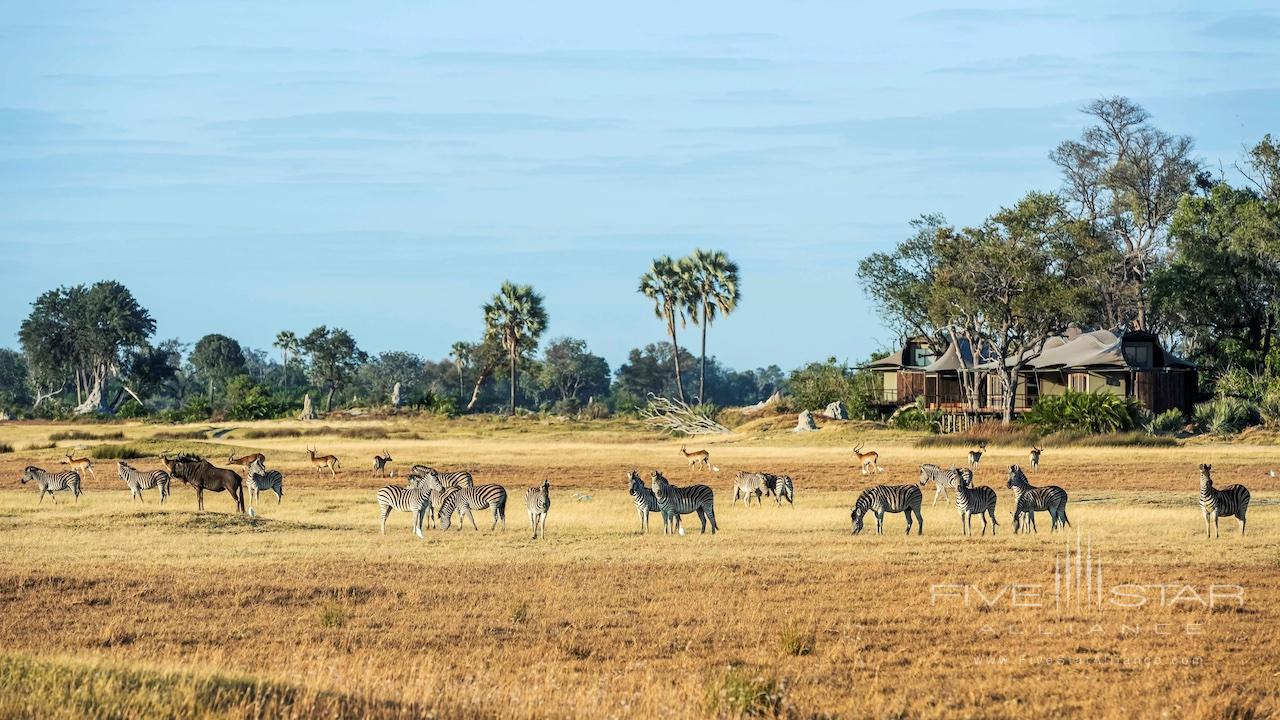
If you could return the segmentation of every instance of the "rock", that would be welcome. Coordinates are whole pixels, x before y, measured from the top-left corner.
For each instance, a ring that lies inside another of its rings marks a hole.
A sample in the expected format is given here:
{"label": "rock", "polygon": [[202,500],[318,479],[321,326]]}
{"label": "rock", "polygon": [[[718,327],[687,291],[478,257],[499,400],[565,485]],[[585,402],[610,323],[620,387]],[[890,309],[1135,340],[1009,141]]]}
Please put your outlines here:
{"label": "rock", "polygon": [[305,420],[314,420],[318,417],[309,393],[304,395],[304,404],[300,419]]}
{"label": "rock", "polygon": [[846,407],[842,401],[836,401],[827,405],[821,416],[831,419],[840,420],[848,420],[848,413]]}
{"label": "rock", "polygon": [[12,415],[10,415],[5,409],[0,409],[0,421],[9,421],[14,419]]}
{"label": "rock", "polygon": [[796,428],[792,431],[797,432],[804,432],[815,431],[818,429],[810,411],[804,410],[799,414]]}
{"label": "rock", "polygon": [[402,401],[401,394],[401,383],[396,381],[391,394],[391,403],[393,407],[398,410],[401,406]]}
{"label": "rock", "polygon": [[776,406],[781,402],[782,397],[780,392],[775,391],[768,399],[754,405],[742,408],[740,412],[744,415],[748,416],[760,413]]}

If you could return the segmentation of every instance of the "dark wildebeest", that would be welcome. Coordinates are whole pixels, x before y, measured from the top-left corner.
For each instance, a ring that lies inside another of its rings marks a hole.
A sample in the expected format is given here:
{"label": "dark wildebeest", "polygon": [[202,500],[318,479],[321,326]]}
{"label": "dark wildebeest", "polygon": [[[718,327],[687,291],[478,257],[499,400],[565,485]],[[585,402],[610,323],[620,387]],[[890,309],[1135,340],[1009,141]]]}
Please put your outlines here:
{"label": "dark wildebeest", "polygon": [[231,470],[216,467],[200,457],[186,454],[182,454],[172,460],[163,454],[162,459],[172,477],[181,480],[196,489],[199,510],[204,511],[203,494],[205,490],[219,492],[226,490],[235,501],[238,513],[245,513],[245,508],[242,490],[242,479],[239,474]]}

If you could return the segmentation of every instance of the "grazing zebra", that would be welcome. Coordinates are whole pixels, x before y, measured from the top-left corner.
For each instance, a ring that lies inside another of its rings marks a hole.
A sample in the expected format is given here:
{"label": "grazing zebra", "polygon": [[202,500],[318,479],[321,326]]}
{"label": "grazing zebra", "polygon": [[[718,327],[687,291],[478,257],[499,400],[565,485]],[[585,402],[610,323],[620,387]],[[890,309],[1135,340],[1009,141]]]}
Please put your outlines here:
{"label": "grazing zebra", "polygon": [[56,492],[71,490],[75,497],[76,503],[81,493],[81,476],[74,470],[67,470],[54,473],[29,465],[25,469],[20,483],[34,482],[39,487],[40,493],[38,504],[42,503],[45,493],[49,494],[57,505]]}
{"label": "grazing zebra", "polygon": [[765,494],[774,497],[776,505],[780,505],[784,498],[794,507],[794,484],[792,478],[786,475],[780,476],[767,473],[763,473],[765,480]]}
{"label": "grazing zebra", "polygon": [[376,495],[381,515],[381,533],[385,535],[386,521],[392,510],[415,513],[412,530],[421,537],[420,524],[425,505],[430,499],[428,488],[411,479],[409,486],[388,485],[380,489]]}
{"label": "grazing zebra", "polygon": [[540,487],[528,488],[525,495],[526,506],[529,516],[533,532],[533,539],[538,540],[539,524],[541,524],[542,535],[545,539],[545,522],[551,503],[549,492],[549,480],[545,479]]}
{"label": "grazing zebra", "polygon": [[142,491],[159,487],[160,500],[162,504],[169,495],[171,479],[170,475],[164,470],[156,470],[148,472],[140,471],[123,462],[117,462],[118,474],[121,480],[125,482],[131,493],[131,498],[144,502]]}
{"label": "grazing zebra", "polygon": [[455,511],[459,513],[458,531],[463,529],[463,519],[470,519],[474,529],[478,530],[472,510],[482,510],[492,506],[494,520],[491,530],[495,529],[500,521],[505,529],[505,510],[507,499],[507,492],[503,486],[496,484],[487,484],[474,487],[457,488],[442,499],[439,511],[439,526],[441,530],[448,530],[452,523],[452,516]]}
{"label": "grazing zebra", "polygon": [[672,486],[661,472],[654,470],[651,475],[653,493],[663,517],[665,534],[683,533],[678,517],[683,514],[696,513],[701,521],[701,532],[705,534],[709,519],[712,535],[718,531],[714,510],[714,491],[709,487],[701,484],[684,487]]}
{"label": "grazing zebra", "polygon": [[372,477],[386,476],[386,466],[393,461],[390,453],[384,450],[384,455],[375,455],[373,460],[372,473]]}
{"label": "grazing zebra", "polygon": [[262,460],[256,459],[247,466],[247,487],[252,505],[256,505],[259,493],[265,491],[273,491],[277,496],[278,505],[282,502],[283,490],[283,474],[277,470],[267,470]]}
{"label": "grazing zebra", "polygon": [[[645,486],[638,472],[634,469],[629,472],[629,494],[632,498],[638,514],[641,525],[641,534],[647,533],[649,525],[649,515],[653,512],[662,512],[653,490]],[[677,515],[677,526],[681,525]]]}
{"label": "grazing zebra", "polygon": [[1211,465],[1201,463],[1200,505],[1206,524],[1206,537],[1210,538],[1210,522],[1212,518],[1212,528],[1219,538],[1218,519],[1223,516],[1234,516],[1239,520],[1241,536],[1245,535],[1246,516],[1250,500],[1250,492],[1245,486],[1237,484],[1230,485],[1220,490],[1214,488],[1211,476]]}
{"label": "grazing zebra", "polygon": [[1025,475],[1019,466],[1011,464],[1007,487],[1014,489],[1015,507],[1013,513],[1015,534],[1023,530],[1023,519],[1033,532],[1038,532],[1036,527],[1034,513],[1040,511],[1048,511],[1052,521],[1052,530],[1070,526],[1066,511],[1068,499],[1067,492],[1058,486],[1037,487],[1030,485]]}
{"label": "grazing zebra", "polygon": [[1029,456],[1032,472],[1037,471],[1043,449],[1033,445],[1030,451]]}
{"label": "grazing zebra", "polygon": [[996,509],[997,497],[995,491],[989,487],[985,486],[973,487],[971,474],[962,479],[956,487],[956,504],[961,518],[963,535],[971,535],[971,517],[975,514],[979,515],[983,522],[983,529],[982,533],[985,537],[987,527],[987,516],[990,516],[992,533],[994,537],[998,524],[996,517]]}
{"label": "grazing zebra", "polygon": [[886,512],[896,513],[903,512],[906,520],[906,532],[909,536],[912,526],[912,512],[918,523],[918,534],[923,534],[923,520],[920,510],[922,503],[922,494],[918,485],[877,485],[863,491],[858,497],[851,511],[852,534],[859,534],[863,529],[863,521],[865,514],[869,511],[875,515],[877,523],[877,535],[883,534],[883,517]]}
{"label": "grazing zebra", "polygon": [[744,498],[748,507],[752,496],[754,495],[758,505],[762,505],[762,499],[767,481],[766,473],[750,473],[740,470],[736,475],[734,483],[733,506],[740,498]]}
{"label": "grazing zebra", "polygon": [[935,483],[935,495],[932,505],[936,505],[939,495],[948,501],[947,488],[956,488],[967,478],[971,483],[973,472],[966,468],[942,468],[933,464],[922,464],[920,468],[919,486],[924,487],[930,482]]}
{"label": "grazing zebra", "polygon": [[410,477],[424,478],[432,474],[437,476],[442,486],[446,488],[453,487],[461,488],[475,486],[471,473],[467,471],[439,472],[431,467],[423,465],[414,465],[410,472]]}

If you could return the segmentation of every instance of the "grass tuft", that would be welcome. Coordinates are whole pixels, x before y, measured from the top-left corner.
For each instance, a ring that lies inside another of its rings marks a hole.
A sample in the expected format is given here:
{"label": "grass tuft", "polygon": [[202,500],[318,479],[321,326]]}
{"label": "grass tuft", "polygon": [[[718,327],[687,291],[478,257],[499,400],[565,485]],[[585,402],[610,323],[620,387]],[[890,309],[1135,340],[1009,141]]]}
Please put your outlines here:
{"label": "grass tuft", "polygon": [[333,629],[341,628],[345,623],[347,619],[347,611],[345,607],[339,603],[331,601],[323,605],[319,611],[317,620],[320,626],[324,628]]}
{"label": "grass tuft", "polygon": [[528,619],[529,613],[529,607],[527,602],[521,602],[513,608],[511,615],[511,619],[513,623],[520,624],[524,623]]}
{"label": "grass tuft", "polygon": [[14,451],[14,447],[12,445],[5,443],[0,443],[0,454],[7,453],[11,453]]}
{"label": "grass tuft", "polygon": [[70,440],[120,440],[124,439],[124,433],[121,431],[102,433],[95,433],[77,430],[71,430],[52,433],[49,437],[50,442],[56,442]]}
{"label": "grass tuft", "polygon": [[89,456],[94,459],[109,460],[127,460],[148,457],[147,453],[128,445],[119,445],[114,444],[96,446],[90,449]]}
{"label": "grass tuft", "polygon": [[810,629],[805,629],[794,625],[783,628],[779,640],[779,646],[782,653],[792,656],[805,656],[813,653],[816,645],[816,633]]}
{"label": "grass tuft", "polygon": [[23,449],[27,451],[36,451],[52,449],[56,448],[56,443],[51,442],[43,443],[37,442],[29,444]]}
{"label": "grass tuft", "polygon": [[784,716],[785,704],[785,683],[740,665],[732,665],[708,686],[706,702],[708,713],[718,717],[762,717],[775,718]]}

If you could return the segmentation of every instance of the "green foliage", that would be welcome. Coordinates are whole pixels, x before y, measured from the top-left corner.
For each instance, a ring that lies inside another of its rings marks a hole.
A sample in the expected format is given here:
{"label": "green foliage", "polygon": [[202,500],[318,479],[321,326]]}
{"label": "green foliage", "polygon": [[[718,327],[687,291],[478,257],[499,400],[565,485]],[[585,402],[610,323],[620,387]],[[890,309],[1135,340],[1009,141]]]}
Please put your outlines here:
{"label": "green foliage", "polygon": [[1155,416],[1144,424],[1144,428],[1149,434],[1158,436],[1175,435],[1182,431],[1187,423],[1186,418],[1180,410],[1173,408]]}
{"label": "green foliage", "polygon": [[942,410],[933,410],[925,409],[918,402],[916,407],[908,408],[896,414],[890,421],[891,426],[898,429],[923,432],[938,432],[943,415]]}
{"label": "green foliage", "polygon": [[346,609],[342,604],[331,601],[322,606],[318,612],[317,621],[320,626],[327,629],[337,629],[342,627],[346,622],[348,613]]}
{"label": "green foliage", "polygon": [[706,706],[709,714],[719,717],[781,717],[786,707],[785,697],[786,691],[785,684],[772,677],[736,664],[730,666],[722,675],[709,685],[706,695]]}
{"label": "green foliage", "polygon": [[515,414],[519,366],[523,357],[534,350],[548,323],[543,297],[529,285],[519,285],[505,280],[498,293],[483,307],[486,339],[496,340],[507,353],[510,386],[509,399],[509,412]]}
{"label": "green foliage", "polygon": [[88,440],[92,441],[113,440],[119,440],[124,439],[124,433],[120,431],[97,433],[78,430],[56,432],[49,435],[50,442],[58,442],[72,440]]}
{"label": "green foliage", "polygon": [[1195,406],[1194,417],[1196,425],[1202,430],[1221,436],[1237,434],[1250,425],[1257,424],[1260,420],[1258,405],[1252,401],[1235,397],[1218,397]]}
{"label": "green foliage", "polygon": [[1258,407],[1260,416],[1263,422],[1269,427],[1273,427],[1280,426],[1280,389],[1271,389],[1264,396],[1260,402]]}
{"label": "green foliage", "polygon": [[256,383],[247,375],[241,375],[228,382],[228,401],[230,405],[227,415],[229,419],[244,420],[269,419],[283,414],[287,408],[278,403],[269,390],[263,386]]}
{"label": "green foliage", "polygon": [[1042,396],[1030,411],[1021,417],[1021,421],[1043,433],[1066,431],[1075,431],[1087,433],[1112,433],[1129,431],[1138,426],[1141,418],[1141,405],[1134,399],[1101,392],[1078,392],[1068,391],[1061,395]]}
{"label": "green foliage", "polygon": [[328,329],[325,325],[314,329],[300,341],[301,349],[309,355],[311,361],[310,372],[313,382],[326,389],[324,410],[331,411],[333,396],[337,391],[348,384],[361,364],[367,360],[367,354],[358,348],[355,339],[345,330],[340,328]]}
{"label": "green foliage", "polygon": [[197,422],[209,419],[213,414],[213,409],[207,398],[200,396],[193,396],[188,399],[181,409],[174,414],[176,421],[193,422]]}
{"label": "green foliage", "polygon": [[33,400],[28,383],[28,367],[25,359],[21,353],[5,348],[0,348],[0,409],[8,410],[14,412],[29,407]]}
{"label": "green foliage", "polygon": [[199,377],[206,382],[208,390],[208,400],[212,402],[215,384],[226,384],[232,378],[245,372],[246,361],[242,348],[236,340],[220,334],[209,334],[197,341],[191,353],[189,360]]}
{"label": "green foliage", "polygon": [[147,457],[148,453],[128,445],[118,444],[97,445],[89,450],[89,456],[94,459],[107,460],[126,460]]}
{"label": "green foliage", "polygon": [[832,357],[823,362],[810,363],[792,372],[787,380],[791,396],[801,408],[817,411],[836,401],[844,401],[851,417],[859,417],[865,414],[870,405],[865,389],[866,385],[858,380],[856,371]]}
{"label": "green foliage", "polygon": [[579,405],[584,404],[588,398],[608,394],[611,371],[605,358],[589,353],[586,342],[575,338],[565,337],[552,340],[547,346],[543,354],[543,361],[538,365],[537,379],[540,384],[554,393],[558,404],[570,402]]}
{"label": "green foliage", "polygon": [[5,443],[0,443],[0,454],[8,453],[12,453],[14,451],[14,447],[12,445]]}
{"label": "green foliage", "polygon": [[816,633],[811,629],[789,624],[781,632],[779,640],[779,648],[783,654],[793,656],[805,656],[813,653],[816,645]]}
{"label": "green foliage", "polygon": [[120,419],[134,419],[148,417],[150,414],[147,408],[143,406],[134,399],[130,398],[120,406],[116,411],[115,416]]}

